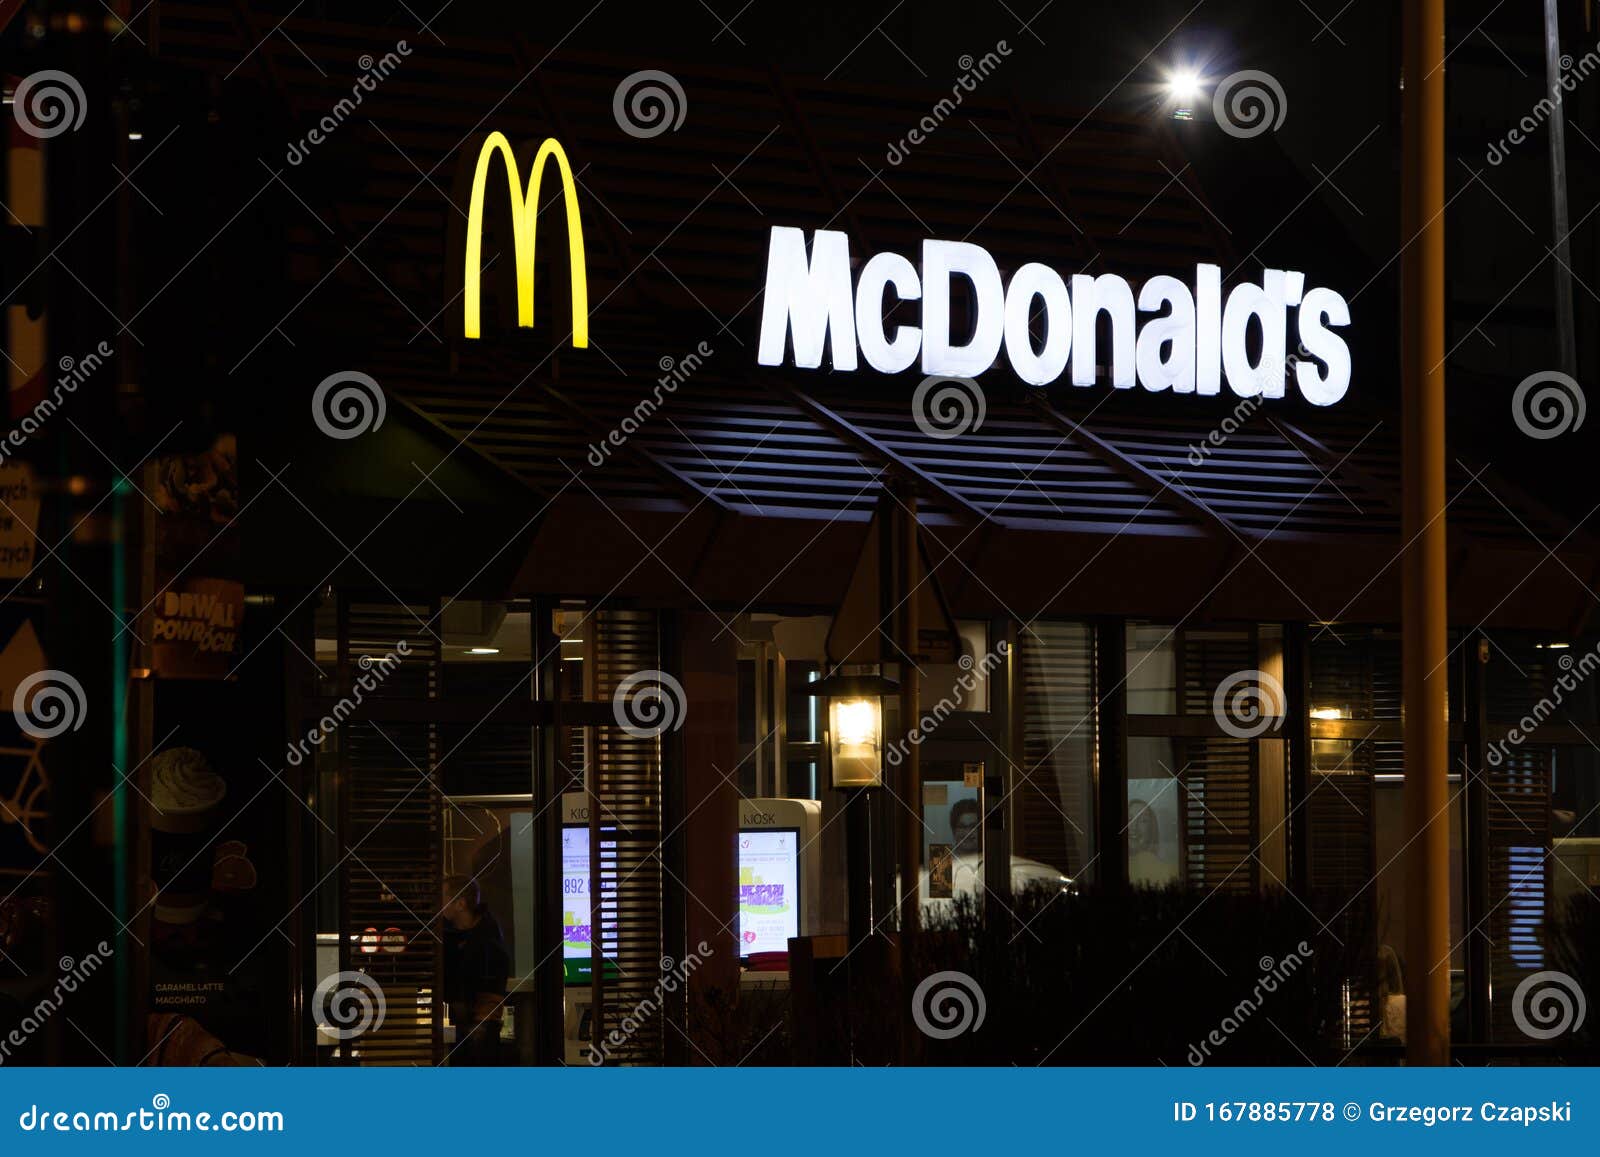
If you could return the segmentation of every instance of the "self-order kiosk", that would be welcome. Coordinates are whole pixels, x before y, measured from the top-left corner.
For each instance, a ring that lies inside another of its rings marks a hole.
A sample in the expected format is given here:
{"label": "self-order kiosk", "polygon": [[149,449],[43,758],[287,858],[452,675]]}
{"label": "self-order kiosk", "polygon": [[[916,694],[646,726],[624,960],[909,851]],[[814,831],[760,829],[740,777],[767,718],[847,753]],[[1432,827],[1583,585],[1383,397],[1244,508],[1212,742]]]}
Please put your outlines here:
{"label": "self-order kiosk", "polygon": [[818,925],[817,911],[820,899],[820,803],[813,799],[742,799],[739,804],[738,859],[738,940],[740,956],[750,969],[783,969],[786,965],[776,954],[787,954],[790,938],[814,933]]}
{"label": "self-order kiosk", "polygon": [[593,930],[589,851],[589,805],[586,793],[574,792],[562,796],[563,960],[565,983],[564,1018],[565,1059],[568,1064],[586,1064],[593,1026],[591,989],[592,969],[591,937]]}
{"label": "self-order kiosk", "polygon": [[[737,857],[738,951],[750,977],[760,977],[769,982],[785,972],[789,939],[815,933],[821,886],[819,830],[822,805],[813,799],[741,799],[734,853]],[[586,1064],[593,1033],[591,938],[598,930],[594,922],[589,871],[588,799],[584,793],[567,793],[562,802],[563,947],[565,979],[565,1053],[568,1064]]]}

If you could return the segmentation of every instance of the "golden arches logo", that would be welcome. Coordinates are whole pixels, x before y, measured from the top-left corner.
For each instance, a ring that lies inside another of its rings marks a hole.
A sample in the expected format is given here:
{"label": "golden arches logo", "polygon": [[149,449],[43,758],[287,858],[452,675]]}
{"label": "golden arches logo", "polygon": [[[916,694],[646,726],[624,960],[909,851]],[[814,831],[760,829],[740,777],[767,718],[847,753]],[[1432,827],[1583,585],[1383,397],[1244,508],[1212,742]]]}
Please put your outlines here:
{"label": "golden arches logo", "polygon": [[545,138],[535,157],[525,193],[520,185],[516,157],[506,136],[496,131],[487,138],[478,157],[471,191],[465,248],[464,333],[468,339],[480,338],[480,282],[484,192],[490,166],[497,154],[502,159],[507,177],[514,233],[519,327],[534,327],[534,266],[540,186],[547,161],[555,160],[563,186],[570,259],[574,347],[588,347],[588,313],[585,253],[575,179],[564,150],[554,138]]}

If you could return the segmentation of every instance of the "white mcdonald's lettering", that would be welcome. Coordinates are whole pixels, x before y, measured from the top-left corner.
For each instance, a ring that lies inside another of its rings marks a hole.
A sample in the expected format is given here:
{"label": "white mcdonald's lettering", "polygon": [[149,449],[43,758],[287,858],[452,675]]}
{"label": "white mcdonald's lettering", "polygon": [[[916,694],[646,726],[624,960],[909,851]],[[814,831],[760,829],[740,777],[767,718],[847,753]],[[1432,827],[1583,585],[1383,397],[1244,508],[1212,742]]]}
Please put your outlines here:
{"label": "white mcdonald's lettering", "polygon": [[534,266],[540,185],[547,161],[555,160],[563,187],[568,236],[573,320],[573,345],[581,349],[588,346],[588,316],[585,254],[580,214],[576,193],[576,182],[564,150],[554,138],[544,139],[534,159],[525,195],[520,185],[515,155],[507,138],[501,132],[490,133],[478,156],[471,192],[466,236],[464,286],[464,335],[470,339],[480,338],[480,279],[484,189],[491,163],[497,154],[504,161],[512,214],[517,284],[519,327],[530,328],[534,326]]}
{"label": "white mcdonald's lettering", "polygon": [[[1290,367],[1300,395],[1315,405],[1331,405],[1347,394],[1351,373],[1350,349],[1333,330],[1351,322],[1347,301],[1331,288],[1306,289],[1304,273],[1271,269],[1223,295],[1218,265],[1197,264],[1192,285],[1165,274],[1151,278],[1137,291],[1121,276],[1075,274],[1068,282],[1047,264],[1024,263],[1004,286],[997,262],[983,247],[965,242],[923,240],[920,270],[898,253],[878,253],[865,263],[852,288],[849,240],[842,232],[816,230],[808,258],[805,232],[795,227],[771,228],[758,357],[760,365],[781,366],[791,344],[795,367],[819,368],[826,347],[834,370],[855,371],[859,353],[873,370],[894,375],[918,362],[922,373],[971,378],[988,370],[1004,351],[1014,372],[1030,386],[1050,385],[1068,372],[1074,386],[1093,386],[1103,361],[1114,388],[1207,395],[1219,394],[1223,381],[1239,397],[1283,398]],[[972,331],[958,342],[951,333],[951,285],[957,276],[970,283],[974,305]],[[885,328],[885,293],[900,302],[921,301],[921,324]],[[1100,315],[1110,319],[1110,349],[1099,349]],[[1288,345],[1290,311],[1295,310],[1298,341],[1291,361]],[[1035,343],[1033,318],[1043,315],[1042,342]],[[1253,323],[1259,335],[1254,356],[1247,338]]]}

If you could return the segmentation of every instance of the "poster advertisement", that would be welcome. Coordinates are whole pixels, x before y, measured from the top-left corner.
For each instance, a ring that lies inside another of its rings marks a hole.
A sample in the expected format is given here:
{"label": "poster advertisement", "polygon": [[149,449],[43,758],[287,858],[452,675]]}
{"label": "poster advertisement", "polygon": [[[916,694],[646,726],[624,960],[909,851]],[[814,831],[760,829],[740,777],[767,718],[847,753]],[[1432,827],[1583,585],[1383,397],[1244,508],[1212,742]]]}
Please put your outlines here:
{"label": "poster advertisement", "polygon": [[923,861],[927,875],[927,900],[952,900],[961,894],[978,895],[982,885],[982,835],[981,780],[969,786],[964,772],[963,781],[937,781],[923,784],[923,810],[924,832]]}
{"label": "poster advertisement", "polygon": [[981,787],[948,782],[923,784],[924,863],[932,863],[932,846],[936,844],[947,845],[957,859],[980,859],[982,855],[982,832]]}
{"label": "poster advertisement", "polygon": [[25,463],[10,463],[0,467],[0,579],[18,580],[29,574],[34,565],[36,536],[40,512],[40,503],[32,467]]}
{"label": "poster advertisement", "polygon": [[954,861],[953,850],[949,844],[929,844],[928,860],[929,882],[928,895],[929,899],[952,899],[954,895]]}
{"label": "poster advertisement", "polygon": [[[226,1053],[231,1064],[261,1046],[261,1000],[258,952],[261,933],[253,823],[239,822],[240,794],[204,750],[174,745],[150,757],[147,808],[150,831],[150,882],[153,894],[143,902],[149,915],[151,1045],[161,1047],[164,1065],[199,1064],[206,1055]],[[209,743],[206,751],[224,750]]]}
{"label": "poster advertisement", "polygon": [[788,951],[788,940],[799,935],[798,834],[790,829],[740,832],[739,839],[739,934],[741,955]]}
{"label": "poster advertisement", "polygon": [[236,520],[239,511],[236,449],[233,435],[221,435],[205,454],[165,456],[157,461],[154,503],[162,514],[156,521],[156,591],[146,615],[151,671],[158,678],[222,679],[230,675],[243,654],[240,632],[246,594],[240,580],[241,551]]}

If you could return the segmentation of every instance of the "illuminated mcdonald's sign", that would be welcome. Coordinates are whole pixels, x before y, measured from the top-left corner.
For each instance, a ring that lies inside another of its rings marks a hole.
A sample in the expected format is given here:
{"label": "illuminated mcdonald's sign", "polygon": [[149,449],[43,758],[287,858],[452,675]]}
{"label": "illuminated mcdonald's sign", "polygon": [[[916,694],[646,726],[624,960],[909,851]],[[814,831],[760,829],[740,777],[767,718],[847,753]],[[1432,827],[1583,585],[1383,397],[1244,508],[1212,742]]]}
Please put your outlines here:
{"label": "illuminated mcdonald's sign", "polygon": [[536,153],[525,194],[520,185],[516,157],[506,136],[496,131],[487,138],[478,156],[471,192],[465,248],[464,303],[464,335],[470,339],[480,338],[480,282],[484,192],[490,164],[498,153],[506,170],[513,223],[518,305],[517,326],[531,329],[534,324],[534,269],[540,185],[547,161],[556,161],[563,187],[570,259],[574,347],[588,347],[588,307],[584,243],[574,175],[561,145],[553,138],[545,139]]}

